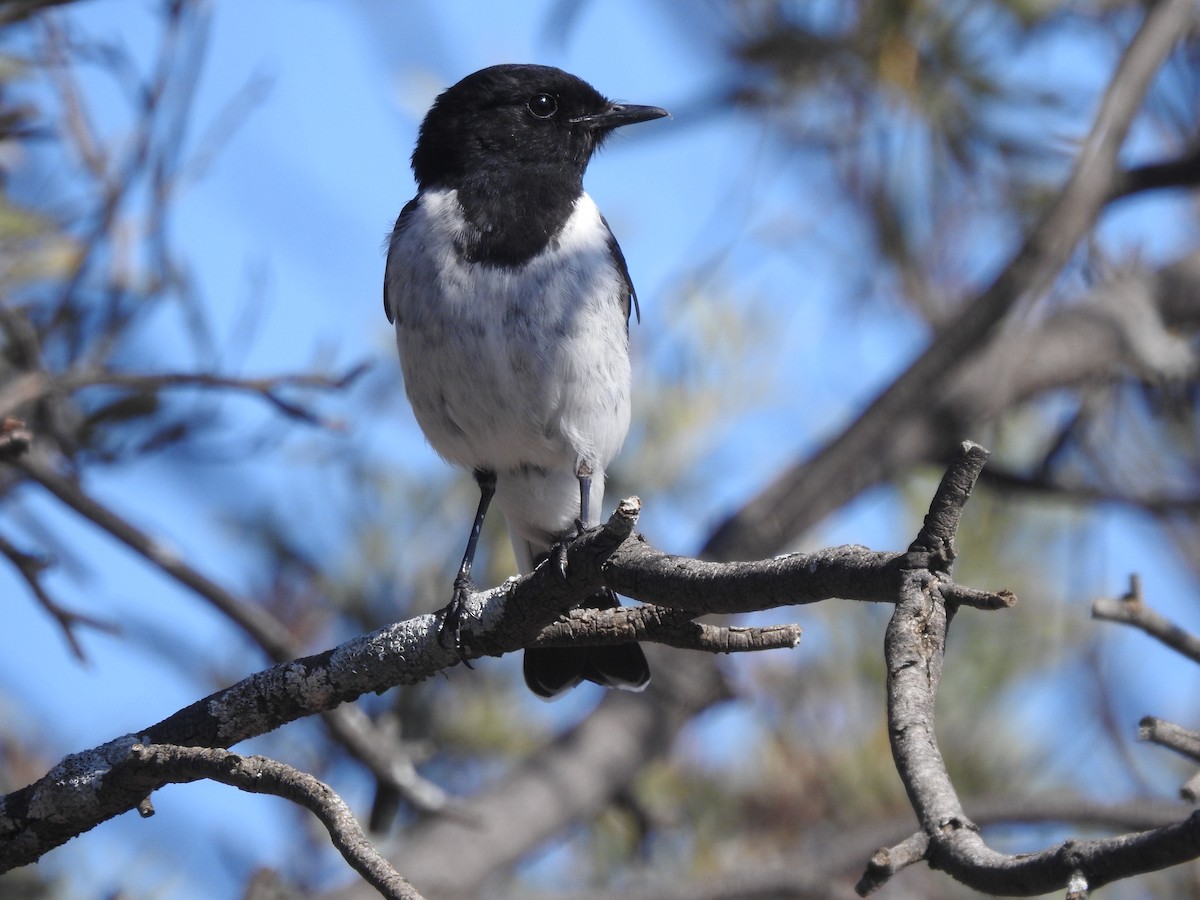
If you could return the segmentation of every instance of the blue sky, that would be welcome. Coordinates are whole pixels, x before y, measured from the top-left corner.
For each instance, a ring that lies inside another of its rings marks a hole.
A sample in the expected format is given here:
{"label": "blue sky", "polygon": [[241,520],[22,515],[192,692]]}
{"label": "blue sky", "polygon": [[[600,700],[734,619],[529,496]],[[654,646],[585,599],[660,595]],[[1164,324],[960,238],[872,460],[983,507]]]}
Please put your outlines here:
{"label": "blue sky", "polygon": [[[845,307],[841,277],[855,259],[855,232],[815,181],[811,210],[783,208],[796,194],[776,189],[796,168],[747,116],[700,116],[696,105],[720,80],[709,39],[658,4],[635,0],[585,4],[563,43],[546,35],[551,2],[339,3],[310,0],[257,0],[253,3],[215,2],[209,54],[197,92],[194,140],[248,84],[265,84],[266,92],[176,208],[170,232],[185,252],[236,371],[253,375],[304,370],[315,357],[344,366],[371,355],[390,361],[392,337],[381,309],[382,243],[400,207],[414,192],[408,161],[419,120],[437,92],[470,71],[495,63],[523,61],[557,65],[585,78],[610,97],[672,109],[675,118],[625,130],[592,164],[586,184],[620,238],[642,302],[643,322],[634,332],[635,352],[649,358],[671,334],[678,308],[662,302],[694,260],[732,246],[723,287],[746,292],[752,313],[771,315],[773,342],[747,364],[763,371],[773,392],[750,405],[737,433],[707,457],[695,518],[673,521],[651,509],[643,525],[657,542],[679,552],[693,548],[720,515],[744,499],[782,465],[829,434],[918,349],[921,331],[901,316],[875,323]],[[88,636],[89,666],[75,664],[56,631],[7,571],[0,571],[8,627],[0,633],[0,712],[44,744],[48,761],[163,717],[197,697],[195,675],[106,636]],[[53,853],[43,864],[53,872],[75,873],[75,896],[88,897],[130,865],[143,892],[176,898],[226,896],[236,886],[206,884],[194,873],[223,871],[218,858],[239,851],[239,825],[257,832],[252,862],[287,859],[289,847],[260,845],[261,825],[294,814],[281,803],[214,786],[194,785],[161,791],[150,823],[126,816]],[[51,584],[74,607],[123,621],[137,634],[171,621],[191,647],[228,647],[231,631],[216,615],[72,516],[38,503],[65,536],[103,556],[106,570],[85,580],[57,574]],[[163,536],[204,571],[236,579],[240,551],[235,530],[195,525],[198,501],[193,485],[174,483],[153,468],[97,478],[88,486],[142,526]],[[1163,611],[1188,620],[1190,587],[1146,523],[1113,514],[1101,518],[1087,564],[1103,559],[1101,570],[1064,577],[1051,591],[1087,594],[1122,591],[1128,571],[1138,567]],[[884,549],[903,545],[916,522],[897,522],[898,504],[890,494],[875,491],[825,525],[809,543],[864,543]],[[68,15],[87,33],[119,39],[145,60],[152,59],[158,32],[153,3],[98,0],[73,6]],[[350,430],[405,466],[445,471],[399,404],[397,421]],[[1130,680],[1195,686],[1195,674],[1167,658],[1150,670],[1135,663],[1145,639],[1121,636],[1114,662]],[[813,247],[787,259],[743,238],[787,221],[811,230]],[[316,496],[313,485],[276,466],[261,471],[261,489],[300,505]],[[88,82],[90,95],[115,137],[128,127],[127,108],[100,78]],[[1101,76],[1101,67],[1047,55],[1045,65],[1085,81]],[[1187,689],[1161,707],[1134,712],[1187,716]],[[183,867],[145,848],[184,845],[190,848]],[[215,848],[186,837],[219,828],[223,842]],[[1139,231],[1136,208],[1109,228]],[[980,253],[984,266],[1004,257],[1003,243]],[[160,351],[165,367],[180,350],[166,342]]]}

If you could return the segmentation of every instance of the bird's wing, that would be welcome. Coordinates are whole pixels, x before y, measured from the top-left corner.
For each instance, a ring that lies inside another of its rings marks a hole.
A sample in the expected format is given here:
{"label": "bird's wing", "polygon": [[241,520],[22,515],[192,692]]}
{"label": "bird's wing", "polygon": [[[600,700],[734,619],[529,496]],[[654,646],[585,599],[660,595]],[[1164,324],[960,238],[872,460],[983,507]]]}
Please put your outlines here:
{"label": "bird's wing", "polygon": [[[395,322],[395,314],[388,297],[388,288],[393,279],[391,271],[393,263],[393,255],[398,236],[402,230],[412,219],[413,214],[417,209],[419,197],[414,197],[403,208],[397,219],[388,241],[388,250],[383,287],[383,306],[389,322]],[[618,248],[618,256],[620,252]]]}
{"label": "bird's wing", "polygon": [[621,277],[624,289],[621,298],[628,326],[632,305],[632,310],[640,324],[640,310],[637,297],[623,253],[609,225],[601,214],[601,220],[608,233],[608,248]]}

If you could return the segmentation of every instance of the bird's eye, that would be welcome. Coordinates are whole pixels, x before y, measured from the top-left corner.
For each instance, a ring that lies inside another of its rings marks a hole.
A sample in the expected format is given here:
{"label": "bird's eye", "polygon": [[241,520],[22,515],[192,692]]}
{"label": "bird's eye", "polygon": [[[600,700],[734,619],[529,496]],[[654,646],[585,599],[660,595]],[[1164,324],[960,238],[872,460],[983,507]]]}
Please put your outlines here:
{"label": "bird's eye", "polygon": [[558,103],[556,98],[550,94],[540,93],[530,98],[527,103],[527,107],[531,114],[540,119],[547,119],[552,117],[558,110]]}

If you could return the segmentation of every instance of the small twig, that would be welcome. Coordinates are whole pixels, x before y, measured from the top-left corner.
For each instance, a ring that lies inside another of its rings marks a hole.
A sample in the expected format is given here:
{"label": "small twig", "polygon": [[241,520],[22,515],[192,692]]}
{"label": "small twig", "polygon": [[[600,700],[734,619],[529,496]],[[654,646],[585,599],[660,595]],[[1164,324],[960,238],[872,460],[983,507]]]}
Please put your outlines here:
{"label": "small twig", "polygon": [[119,633],[120,629],[116,624],[66,609],[51,597],[42,583],[41,575],[49,564],[47,560],[19,549],[6,538],[0,535],[0,555],[6,557],[25,582],[35,599],[58,624],[74,656],[81,662],[86,662],[86,656],[75,632],[76,626],[84,626],[112,634]]}
{"label": "small twig", "polygon": [[75,481],[58,473],[43,461],[33,458],[24,458],[13,462],[21,471],[67,506],[122,543],[170,577],[198,594],[255,640],[272,658],[280,661],[292,658],[296,655],[283,624],[264,609],[244,602],[203,574],[186,563],[163,542],[152,537],[112,510],[94,499]]}
{"label": "small twig", "polygon": [[1168,721],[1151,716],[1146,716],[1139,721],[1138,732],[1138,739],[1165,747],[1187,757],[1193,761],[1200,762],[1200,734]]}
{"label": "small twig", "polygon": [[956,556],[954,539],[965,503],[990,454],[988,450],[975,442],[967,441],[960,445],[960,451],[941,481],[918,536],[910,547],[910,553],[934,553],[941,566],[930,566],[936,571],[948,571]]}
{"label": "small twig", "polygon": [[918,831],[900,843],[890,848],[881,848],[871,858],[863,875],[854,887],[857,894],[862,897],[867,896],[904,868],[924,860],[929,847],[929,837],[924,831]]}
{"label": "small twig", "polygon": [[290,418],[332,429],[341,428],[340,423],[324,419],[313,411],[286,397],[283,392],[289,390],[339,391],[348,388],[370,367],[368,363],[360,363],[337,375],[329,376],[307,373],[257,377],[239,377],[200,372],[131,373],[91,369],[69,372],[56,377],[44,371],[27,373],[18,381],[7,387],[4,395],[0,396],[0,415],[47,395],[84,390],[96,387],[117,388],[146,393],[190,387],[244,392],[256,395]]}
{"label": "small twig", "polygon": [[1092,605],[1092,616],[1097,619],[1131,625],[1137,628],[1195,662],[1200,663],[1200,639],[1160,615],[1144,602],[1140,577],[1135,573],[1130,576],[1130,590],[1120,598],[1103,598],[1095,600]]}
{"label": "small twig", "polygon": [[1200,184],[1200,143],[1175,159],[1133,167],[1118,173],[1114,178],[1110,193],[1110,201],[1129,196],[1143,191],[1179,187],[1194,187]]}
{"label": "small twig", "polygon": [[1007,589],[996,592],[983,591],[952,583],[947,583],[940,586],[940,592],[947,603],[956,606],[965,606],[985,611],[1005,609],[1013,607],[1017,602],[1017,596]]}
{"label": "small twig", "polygon": [[284,763],[261,756],[242,756],[225,750],[157,744],[134,744],[128,752],[136,767],[154,775],[154,783],[178,783],[209,779],[249,792],[277,796],[298,804],[311,811],[325,826],[335,847],[352,867],[383,896],[395,900],[421,900],[421,896],[388,862],[372,845],[344,800],[325,783]]}

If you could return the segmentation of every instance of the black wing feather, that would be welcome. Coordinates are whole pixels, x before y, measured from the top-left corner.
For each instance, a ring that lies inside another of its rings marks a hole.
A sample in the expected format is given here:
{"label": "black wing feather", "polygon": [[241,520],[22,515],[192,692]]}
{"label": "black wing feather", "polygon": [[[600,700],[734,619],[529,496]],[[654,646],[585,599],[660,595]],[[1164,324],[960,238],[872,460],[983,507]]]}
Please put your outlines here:
{"label": "black wing feather", "polygon": [[622,302],[628,327],[631,309],[640,324],[640,310],[637,297],[623,253],[605,218],[601,214],[601,220],[608,233],[608,248],[621,277],[624,288]]}

